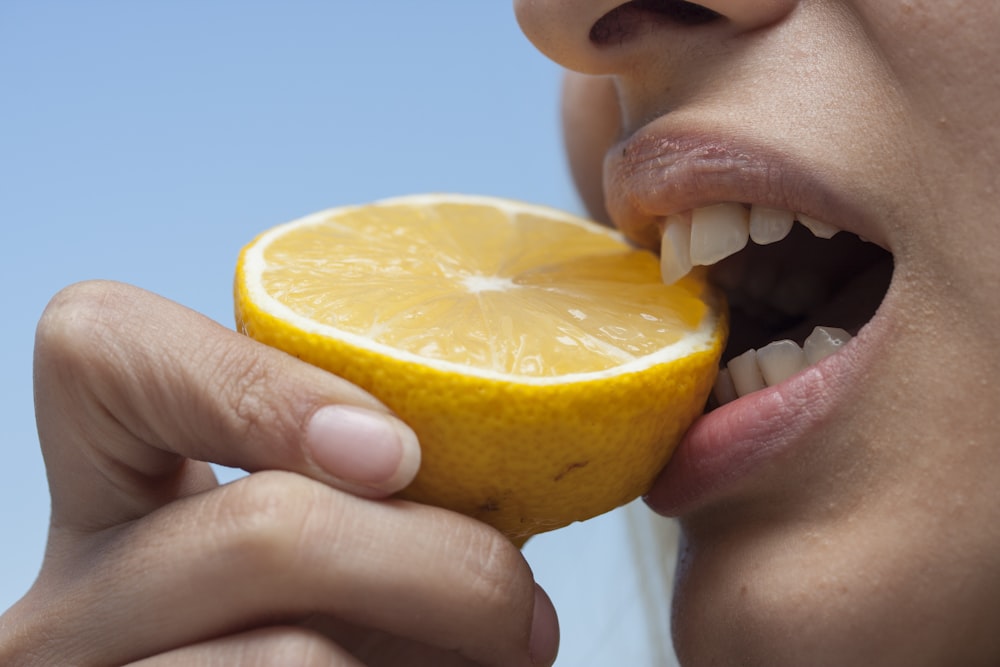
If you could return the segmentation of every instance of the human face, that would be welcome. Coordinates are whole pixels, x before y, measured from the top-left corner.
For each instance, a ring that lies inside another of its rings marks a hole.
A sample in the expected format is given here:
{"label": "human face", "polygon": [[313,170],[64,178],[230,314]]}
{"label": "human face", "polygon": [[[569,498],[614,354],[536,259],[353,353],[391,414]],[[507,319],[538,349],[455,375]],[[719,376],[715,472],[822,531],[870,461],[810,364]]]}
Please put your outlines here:
{"label": "human face", "polygon": [[[1000,219],[995,212],[1000,180],[1000,4],[985,0],[708,0],[696,6],[672,0],[514,0],[522,30],[541,50],[571,71],[564,97],[570,160],[585,201],[640,244],[658,248],[668,221],[679,235],[667,240],[667,277],[678,272],[677,241],[710,204],[735,203],[804,214],[840,232],[831,240],[816,238],[797,223],[790,236],[770,246],[755,243],[710,267],[711,275],[730,292],[733,327],[728,358],[788,336],[801,344],[815,324],[854,330],[856,336],[830,357],[710,411],[695,424],[646,498],[655,511],[680,518],[684,536],[674,603],[674,641],[684,665],[996,665],[1000,660],[1000,450]],[[731,208],[726,228],[740,229],[740,207]],[[747,365],[740,381],[754,380],[755,365]]]}

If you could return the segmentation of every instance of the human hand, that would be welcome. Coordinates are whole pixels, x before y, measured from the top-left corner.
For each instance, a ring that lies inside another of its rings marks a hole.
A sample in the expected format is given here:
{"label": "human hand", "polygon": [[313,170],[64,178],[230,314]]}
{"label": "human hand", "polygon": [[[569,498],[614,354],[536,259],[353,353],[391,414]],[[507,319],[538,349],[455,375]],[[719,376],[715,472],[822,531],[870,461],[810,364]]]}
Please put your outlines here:
{"label": "human hand", "polygon": [[[52,301],[37,328],[35,366],[36,415],[52,496],[52,519],[46,557],[38,579],[27,595],[0,619],[0,663],[12,665],[165,665],[252,664],[414,666],[551,664],[558,644],[555,614],[518,550],[497,532],[476,521],[441,509],[385,498],[411,481],[419,464],[419,446],[412,432],[371,396],[340,379],[226,329],[189,310],[138,289],[111,283],[86,283],[66,289]],[[247,469],[250,476],[220,487],[208,462]]]}

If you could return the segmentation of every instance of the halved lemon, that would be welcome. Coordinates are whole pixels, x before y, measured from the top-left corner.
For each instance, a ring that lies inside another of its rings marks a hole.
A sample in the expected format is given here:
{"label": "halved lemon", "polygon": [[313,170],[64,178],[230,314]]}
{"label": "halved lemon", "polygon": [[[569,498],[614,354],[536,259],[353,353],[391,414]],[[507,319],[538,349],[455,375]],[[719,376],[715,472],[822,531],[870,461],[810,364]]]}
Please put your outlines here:
{"label": "halved lemon", "polygon": [[715,376],[726,333],[726,316],[719,296],[697,275],[665,287],[655,254],[633,248],[617,232],[557,210],[498,198],[438,194],[412,196],[319,212],[264,232],[242,250],[235,275],[236,327],[248,335],[349,380],[375,395],[412,427],[420,439],[423,453],[420,474],[401,496],[465,513],[495,526],[520,545],[529,536],[602,514],[643,494],[687,428],[701,412]]}

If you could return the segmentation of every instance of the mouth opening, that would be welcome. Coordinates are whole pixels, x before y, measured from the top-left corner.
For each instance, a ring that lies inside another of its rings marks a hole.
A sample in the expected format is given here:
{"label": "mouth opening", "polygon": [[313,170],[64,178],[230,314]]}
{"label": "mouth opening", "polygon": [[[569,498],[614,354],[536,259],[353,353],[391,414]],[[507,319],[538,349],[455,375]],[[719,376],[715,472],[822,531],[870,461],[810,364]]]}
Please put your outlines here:
{"label": "mouth opening", "polygon": [[706,410],[712,409],[754,391],[778,384],[835,352],[872,319],[884,299],[892,279],[894,263],[890,252],[855,235],[806,218],[802,225],[797,223],[779,241],[760,244],[750,241],[743,249],[709,265],[709,280],[725,293],[730,306],[730,333],[716,386]]}

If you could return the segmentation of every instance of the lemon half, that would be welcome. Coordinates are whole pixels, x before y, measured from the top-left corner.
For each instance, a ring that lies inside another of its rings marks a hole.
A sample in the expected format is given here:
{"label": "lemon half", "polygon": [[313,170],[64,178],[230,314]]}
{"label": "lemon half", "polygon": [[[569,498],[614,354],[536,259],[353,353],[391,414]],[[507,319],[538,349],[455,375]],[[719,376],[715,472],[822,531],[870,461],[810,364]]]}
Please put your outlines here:
{"label": "lemon half", "polygon": [[239,331],[353,382],[376,396],[413,428],[422,443],[422,464],[416,480],[399,495],[465,513],[491,524],[519,544],[532,535],[604,513],[643,494],[693,420],[701,413],[718,367],[728,324],[720,296],[697,275],[665,287],[655,254],[631,247],[618,233],[586,220],[549,208],[496,198],[438,194],[404,197],[319,212],[264,232],[240,252],[235,279],[236,320]]}

